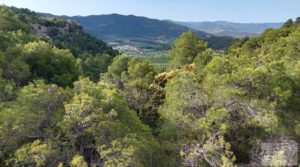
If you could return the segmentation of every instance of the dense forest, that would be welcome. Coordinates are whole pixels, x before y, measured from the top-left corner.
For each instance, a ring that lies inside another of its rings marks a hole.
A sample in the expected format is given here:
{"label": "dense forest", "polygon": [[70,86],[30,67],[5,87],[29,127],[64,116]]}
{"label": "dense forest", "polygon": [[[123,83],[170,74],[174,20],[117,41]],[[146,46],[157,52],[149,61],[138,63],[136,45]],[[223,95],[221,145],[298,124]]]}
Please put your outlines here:
{"label": "dense forest", "polygon": [[[225,53],[217,53],[192,31],[185,32],[175,41],[169,53],[170,59],[168,67],[164,72],[158,73],[149,61],[121,55],[103,42],[84,32],[76,21],[45,17],[28,10],[0,6],[0,166],[79,167],[97,166],[114,167],[185,167],[211,166],[215,167],[248,166],[262,166],[261,144],[265,142],[279,142],[300,141],[300,18],[288,21],[280,28],[267,30],[258,37],[236,40]],[[273,155],[271,163],[276,166],[278,162],[287,162],[281,152],[286,150],[278,150],[278,154]]]}

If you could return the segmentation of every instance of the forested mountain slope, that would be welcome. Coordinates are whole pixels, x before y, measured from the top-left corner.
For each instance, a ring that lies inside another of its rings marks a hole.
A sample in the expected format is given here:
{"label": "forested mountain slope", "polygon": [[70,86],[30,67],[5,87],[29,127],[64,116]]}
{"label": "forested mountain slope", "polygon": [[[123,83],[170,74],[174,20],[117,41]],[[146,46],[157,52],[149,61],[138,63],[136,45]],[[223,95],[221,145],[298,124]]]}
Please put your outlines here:
{"label": "forested mountain slope", "polygon": [[[130,15],[129,16],[114,14],[109,15],[100,15],[84,16],[65,17],[71,19],[78,20],[87,32],[95,36],[108,42],[116,43],[120,45],[128,44],[143,49],[165,50],[169,48],[171,44],[178,36],[184,32],[188,31],[191,28],[173,23],[174,22],[165,21]],[[194,29],[195,33],[200,37],[207,41],[208,41],[210,47],[219,50],[226,48],[231,44],[233,38],[225,37],[217,37],[208,33]]]}
{"label": "forested mountain slope", "polygon": [[[0,45],[0,48],[4,59],[2,67],[2,75],[7,79],[13,79],[18,85],[22,85],[34,79],[41,78],[45,79],[48,82],[53,82],[63,86],[71,85],[78,78],[81,68],[77,62],[76,58],[80,58],[83,65],[82,69],[84,73],[95,73],[95,71],[89,71],[84,65],[91,62],[90,58],[95,60],[99,57],[108,57],[106,62],[110,62],[113,57],[119,53],[114,50],[105,43],[91,36],[83,31],[81,26],[75,21],[53,18],[45,18],[37,14],[26,9],[9,8],[1,5]],[[46,58],[50,54],[57,56],[54,60],[50,57]],[[35,63],[45,63],[40,66]],[[64,67],[64,63],[69,63],[69,65]],[[62,57],[57,55],[62,55]],[[108,67],[103,67],[104,69]]]}
{"label": "forested mountain slope", "polygon": [[58,47],[63,48],[69,48],[72,52],[77,54],[82,51],[87,52],[92,54],[101,53],[106,53],[112,55],[116,55],[117,53],[109,47],[102,41],[91,36],[83,31],[83,29],[79,23],[73,20],[65,20],[61,18],[49,18],[43,17],[37,14],[26,9],[22,9],[12,8],[12,11],[16,13],[16,14],[20,19],[20,23],[24,24],[24,28],[31,29],[34,34],[40,35],[43,39],[53,43]]}
{"label": "forested mountain slope", "polygon": [[[217,53],[192,31],[185,32],[175,41],[169,53],[170,58],[167,71],[158,74],[152,64],[147,61],[118,54],[102,42],[82,32],[79,25],[71,21],[43,18],[27,10],[0,6],[0,159],[0,166],[17,166],[84,167],[93,166],[116,167],[177,167],[262,166],[266,165],[296,166],[295,161],[289,161],[291,150],[281,147],[281,143],[293,148],[300,139],[300,115],[299,111],[300,97],[300,19],[287,21],[281,28],[268,30],[258,37],[238,40],[223,54]],[[263,143],[271,144],[272,154],[262,148]],[[48,32],[48,28],[58,30],[52,35]],[[73,26],[77,27],[73,32],[69,29]]]}
{"label": "forested mountain slope", "polygon": [[154,162],[160,162],[151,155],[160,149],[157,142],[153,136],[149,127],[141,123],[134,111],[130,110],[120,92],[112,85],[102,81],[98,83],[101,73],[105,73],[113,57],[118,53],[101,41],[83,32],[81,27],[77,23],[68,20],[44,18],[26,9],[20,9],[0,6],[0,114],[0,166],[79,166],[84,167],[89,165],[106,166],[114,166],[117,162],[129,166],[157,166]]}
{"label": "forested mountain slope", "polygon": [[[286,155],[291,152],[275,144],[284,143],[292,147],[298,147],[291,143],[299,141],[300,115],[299,111],[300,97],[300,77],[299,72],[300,54],[300,17],[294,23],[291,19],[278,29],[269,29],[260,36],[235,42],[225,54],[217,54],[206,48],[202,40],[196,40],[194,35],[190,32],[183,35],[176,41],[170,53],[171,59],[169,63],[169,69],[173,71],[160,76],[168,80],[165,89],[165,101],[159,111],[165,123],[162,127],[161,134],[170,146],[173,144],[177,145],[177,149],[181,150],[183,163],[187,166],[234,166],[234,164],[247,164],[251,166],[262,166],[262,164],[287,166],[287,160],[293,157],[279,157],[280,152]],[[265,143],[270,143],[272,155],[263,151]],[[191,64],[182,69],[176,70],[186,64]],[[190,44],[183,41],[195,41]],[[296,160],[292,165],[297,165],[297,156]]]}

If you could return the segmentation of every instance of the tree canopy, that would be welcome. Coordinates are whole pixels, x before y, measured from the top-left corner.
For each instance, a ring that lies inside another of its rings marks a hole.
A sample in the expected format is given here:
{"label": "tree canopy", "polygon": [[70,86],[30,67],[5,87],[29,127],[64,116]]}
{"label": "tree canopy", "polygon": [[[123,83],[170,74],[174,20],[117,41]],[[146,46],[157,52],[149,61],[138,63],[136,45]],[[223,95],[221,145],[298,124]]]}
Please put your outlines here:
{"label": "tree canopy", "polygon": [[[289,144],[300,139],[300,115],[299,111],[300,97],[300,27],[299,18],[295,21],[289,20],[280,28],[266,30],[261,36],[236,40],[225,53],[219,53],[209,48],[206,43],[189,30],[177,39],[169,53],[171,57],[168,70],[158,73],[151,62],[119,54],[101,41],[91,37],[83,32],[78,24],[63,19],[53,18],[45,18],[28,10],[0,6],[0,166],[79,167],[97,166],[114,167],[160,167],[237,166],[242,165],[263,166],[262,161],[267,161],[273,166],[279,159],[282,166],[290,166],[284,155],[289,152],[284,148],[280,147],[271,155],[262,150],[262,143],[282,143]],[[66,26],[70,28],[64,32],[61,28]]]}

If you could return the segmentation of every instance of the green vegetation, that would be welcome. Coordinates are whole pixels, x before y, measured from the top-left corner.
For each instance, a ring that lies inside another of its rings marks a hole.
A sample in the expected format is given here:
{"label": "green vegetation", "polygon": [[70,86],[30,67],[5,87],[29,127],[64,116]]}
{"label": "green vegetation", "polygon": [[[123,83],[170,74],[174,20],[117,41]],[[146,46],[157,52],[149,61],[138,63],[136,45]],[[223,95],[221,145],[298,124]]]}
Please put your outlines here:
{"label": "green vegetation", "polygon": [[183,65],[190,64],[193,62],[197,55],[202,53],[207,47],[207,44],[193,33],[192,31],[188,31],[188,32],[182,34],[175,42],[170,52],[170,56],[171,60],[169,62],[169,69],[176,69],[182,67]]}
{"label": "green vegetation", "polygon": [[[109,15],[95,15],[83,17],[81,16],[69,17],[65,17],[67,18],[77,20],[79,21],[86,31],[92,34],[100,39],[103,39],[108,42],[116,43],[119,45],[128,45],[136,47],[141,50],[151,50],[155,51],[168,50],[175,39],[179,37],[182,33],[187,31],[191,28],[175,23],[171,21],[167,21],[135,16],[131,15],[128,16],[115,14]],[[205,32],[199,30],[193,29],[194,32],[200,37],[207,41],[210,47],[216,50],[223,50],[229,47],[234,39],[234,38],[226,36],[222,37],[215,36]]]}
{"label": "green vegetation", "polygon": [[[55,83],[62,87],[71,86],[74,81],[78,80],[79,76],[83,73],[95,81],[99,80],[100,74],[105,72],[112,59],[118,52],[109,47],[103,42],[83,32],[78,23],[73,21],[54,18],[44,18],[28,10],[24,9],[10,8],[1,5],[0,11],[1,17],[0,16],[1,23],[0,32],[1,46],[0,59],[1,57],[0,67],[2,70],[2,78],[8,80],[12,80],[18,86],[23,86],[32,81],[43,78],[46,83]],[[99,65],[103,69],[98,69]],[[97,59],[100,57],[101,61]]]}
{"label": "green vegetation", "polygon": [[[185,32],[176,40],[167,57],[164,53],[140,58],[120,55],[104,43],[84,33],[79,25],[75,22],[61,19],[45,18],[25,9],[19,9],[0,6],[0,166],[16,166],[85,167],[89,166],[122,167],[179,167],[216,166],[233,167],[242,164],[250,164],[254,166],[262,166],[261,148],[262,143],[275,141],[280,142],[287,139],[300,140],[300,115],[299,111],[300,97],[300,19],[287,21],[281,28],[267,30],[261,36],[236,40],[225,53],[217,53],[204,41],[191,31]],[[168,70],[160,71],[154,67],[158,64],[168,64]],[[272,159],[283,158],[278,152]]]}
{"label": "green vegetation", "polygon": [[146,61],[150,61],[153,65],[157,72],[162,72],[166,70],[167,68],[167,64],[169,60],[169,58],[168,51],[150,51],[152,52],[147,52],[142,55],[138,56],[137,55],[136,53],[131,54],[128,55],[127,52],[124,52],[124,54],[129,56],[129,57],[138,58]]}

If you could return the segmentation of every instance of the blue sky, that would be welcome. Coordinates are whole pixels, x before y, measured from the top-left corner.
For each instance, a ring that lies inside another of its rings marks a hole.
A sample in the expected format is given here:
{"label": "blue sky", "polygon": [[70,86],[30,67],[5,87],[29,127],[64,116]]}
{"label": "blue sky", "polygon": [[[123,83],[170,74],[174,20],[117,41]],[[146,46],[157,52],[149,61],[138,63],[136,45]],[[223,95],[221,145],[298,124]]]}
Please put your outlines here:
{"label": "blue sky", "polygon": [[300,0],[0,0],[0,4],[5,4],[10,6],[23,7],[39,12],[45,12],[60,15],[70,15],[68,16],[79,15],[106,14],[117,13],[126,15],[130,14],[160,19],[168,19],[178,21],[222,21],[245,22],[278,22],[285,21],[290,18],[295,19],[296,17],[300,17]]}

